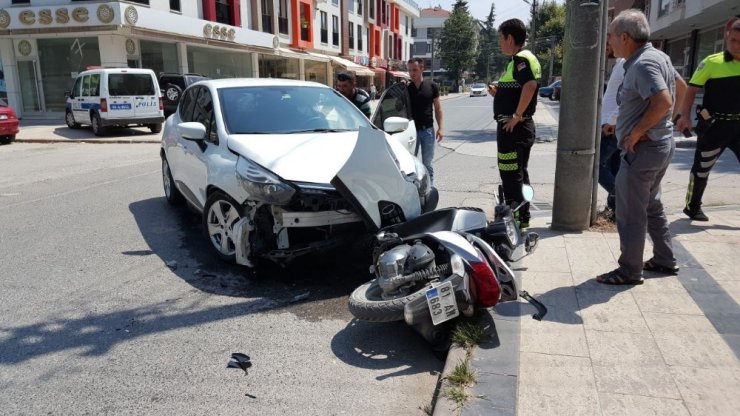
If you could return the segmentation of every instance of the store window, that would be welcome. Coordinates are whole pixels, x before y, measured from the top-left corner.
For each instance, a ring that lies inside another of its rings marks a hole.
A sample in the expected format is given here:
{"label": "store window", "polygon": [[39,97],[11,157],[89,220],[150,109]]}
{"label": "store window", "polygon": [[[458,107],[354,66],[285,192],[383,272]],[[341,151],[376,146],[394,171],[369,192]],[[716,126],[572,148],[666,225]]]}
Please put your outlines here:
{"label": "store window", "polygon": [[170,10],[180,12],[181,10],[180,0],[170,0]]}
{"label": "store window", "polygon": [[260,54],[259,57],[259,76],[262,78],[277,78],[300,79],[299,61],[298,59],[282,57],[272,55]]}
{"label": "store window", "polygon": [[195,47],[187,46],[187,59],[189,72],[196,73],[212,78],[226,78],[249,77],[253,76],[251,53],[243,52],[230,52],[226,50]]}
{"label": "store window", "polygon": [[77,74],[85,70],[89,66],[99,66],[101,62],[97,37],[86,37],[82,38],[64,38],[38,39],[37,42],[42,86],[46,111],[64,112],[66,104],[65,91],[71,90]]}
{"label": "store window", "polygon": [[328,77],[327,64],[323,62],[314,61],[306,59],[304,60],[305,76],[307,81],[311,81],[318,82],[323,84],[328,85]]}
{"label": "store window", "polygon": [[179,72],[177,48],[175,44],[157,42],[141,40],[140,45],[142,68],[152,69],[157,75],[163,72]]}
{"label": "store window", "polygon": [[0,99],[1,99],[7,103],[8,102],[7,95],[7,90],[2,61],[1,56],[0,59]]}
{"label": "store window", "polygon": [[667,46],[666,52],[670,58],[673,66],[682,77],[688,77],[691,75],[689,66],[690,54],[690,40],[689,36],[684,38],[670,41]]}
{"label": "store window", "polygon": [[697,43],[697,50],[693,67],[696,68],[701,61],[708,56],[724,49],[724,33],[723,35],[724,25],[698,34]]}

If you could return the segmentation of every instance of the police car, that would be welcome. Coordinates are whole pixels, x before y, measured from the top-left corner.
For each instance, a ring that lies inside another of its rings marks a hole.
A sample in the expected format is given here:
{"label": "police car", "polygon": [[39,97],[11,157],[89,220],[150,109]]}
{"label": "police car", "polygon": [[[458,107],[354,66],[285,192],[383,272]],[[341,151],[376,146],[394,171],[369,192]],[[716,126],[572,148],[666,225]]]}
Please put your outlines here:
{"label": "police car", "polygon": [[82,125],[90,125],[96,137],[105,135],[108,127],[115,126],[123,127],[133,125],[146,126],[154,133],[161,132],[164,119],[162,95],[154,72],[149,69],[125,68],[94,68],[80,73],[76,78],[73,89],[67,95],[65,114],[65,122],[69,128],[78,128]]}

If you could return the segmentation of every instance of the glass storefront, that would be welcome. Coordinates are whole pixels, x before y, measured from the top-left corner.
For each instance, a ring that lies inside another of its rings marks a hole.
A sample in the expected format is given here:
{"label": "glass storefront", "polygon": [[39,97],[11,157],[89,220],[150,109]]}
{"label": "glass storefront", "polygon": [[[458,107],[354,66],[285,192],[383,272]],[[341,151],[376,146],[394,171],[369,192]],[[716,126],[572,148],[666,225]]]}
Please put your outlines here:
{"label": "glass storefront", "polygon": [[66,100],[63,92],[71,90],[75,78],[78,73],[83,71],[89,66],[100,66],[100,55],[97,37],[86,37],[82,38],[69,38],[37,39],[41,82],[43,90],[44,104],[37,110],[31,109],[32,103],[27,103],[27,99],[33,100],[33,95],[39,95],[34,92],[36,87],[32,87],[34,77],[38,78],[38,73],[35,66],[35,61],[18,61],[19,73],[21,80],[21,90],[24,102],[24,111],[64,111]]}
{"label": "glass storefront", "polygon": [[723,34],[724,26],[698,33],[696,59],[694,63],[695,69],[703,59],[710,55],[723,50]]}
{"label": "glass storefront", "polygon": [[666,52],[669,56],[674,67],[683,77],[687,78],[691,76],[689,72],[690,43],[690,38],[686,37],[681,39],[672,40],[668,43]]}
{"label": "glass storefront", "polygon": [[156,42],[152,41],[140,40],[141,64],[142,68],[152,69],[157,74],[164,72],[169,72],[178,73],[178,61],[177,48],[175,44]]}
{"label": "glass storefront", "polygon": [[310,60],[304,60],[305,76],[305,80],[310,81],[321,83],[326,85],[330,85],[328,82],[327,63]]}
{"label": "glass storefront", "polygon": [[6,102],[7,104],[7,90],[2,61],[1,57],[0,60],[0,99]]}
{"label": "glass storefront", "polygon": [[[259,54],[259,76],[262,78],[277,78],[300,79],[299,59],[281,57],[273,55]],[[326,78],[326,74],[324,74],[324,78]]]}
{"label": "glass storefront", "polygon": [[253,77],[251,53],[243,52],[228,52],[224,50],[220,50],[187,46],[187,59],[189,72],[196,73],[212,78],[224,78]]}

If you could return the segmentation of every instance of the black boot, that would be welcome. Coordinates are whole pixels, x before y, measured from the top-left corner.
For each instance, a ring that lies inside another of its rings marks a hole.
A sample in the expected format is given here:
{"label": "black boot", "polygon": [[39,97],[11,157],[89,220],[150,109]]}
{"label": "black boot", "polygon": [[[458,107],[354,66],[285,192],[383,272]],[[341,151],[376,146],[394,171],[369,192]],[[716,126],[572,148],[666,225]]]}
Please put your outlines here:
{"label": "black boot", "polygon": [[689,218],[695,221],[707,221],[710,219],[703,212],[700,207],[695,209],[693,209],[688,206],[686,206],[683,211]]}

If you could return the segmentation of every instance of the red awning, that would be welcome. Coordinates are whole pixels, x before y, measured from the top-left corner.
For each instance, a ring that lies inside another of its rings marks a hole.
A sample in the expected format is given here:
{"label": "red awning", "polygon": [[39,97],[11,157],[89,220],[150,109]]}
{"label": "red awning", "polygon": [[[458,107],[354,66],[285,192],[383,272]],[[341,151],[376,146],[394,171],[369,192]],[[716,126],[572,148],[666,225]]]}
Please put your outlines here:
{"label": "red awning", "polygon": [[372,67],[367,67],[367,68],[376,73],[384,76],[386,72],[386,70],[384,69]]}

